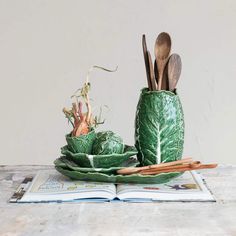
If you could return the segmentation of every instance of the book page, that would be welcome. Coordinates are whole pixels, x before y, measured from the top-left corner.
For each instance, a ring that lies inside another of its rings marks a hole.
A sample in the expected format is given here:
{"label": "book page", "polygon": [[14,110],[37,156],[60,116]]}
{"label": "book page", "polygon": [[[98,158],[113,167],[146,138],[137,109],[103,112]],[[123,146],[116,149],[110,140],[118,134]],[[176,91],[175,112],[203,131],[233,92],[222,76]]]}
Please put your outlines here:
{"label": "book page", "polygon": [[106,198],[111,199],[115,198],[116,194],[116,188],[114,184],[110,183],[91,182],[72,180],[62,175],[54,170],[47,170],[45,171],[40,171],[33,180],[32,184],[22,198],[21,201],[53,201],[58,201],[79,199],[86,198]]}
{"label": "book page", "polygon": [[195,182],[190,172],[185,172],[183,175],[167,183],[161,184],[118,184],[117,187],[117,193],[135,191],[152,191],[178,193],[182,192],[186,192],[186,190],[189,192],[197,192],[201,189],[199,185]]}
{"label": "book page", "polygon": [[116,192],[115,185],[111,183],[91,182],[84,181],[70,180],[72,179],[66,177],[55,171],[40,171],[40,172],[33,181],[32,185],[28,192],[29,193],[37,193],[44,194],[59,193],[57,194],[63,193],[87,191],[94,191],[101,190],[110,192],[115,194]]}
{"label": "book page", "polygon": [[201,200],[212,199],[212,196],[203,183],[202,179],[197,173],[193,171],[194,172],[186,171],[183,175],[178,177],[167,183],[161,184],[121,184],[117,185],[117,195],[120,199],[131,198],[144,198],[164,200],[185,200],[196,199]]}

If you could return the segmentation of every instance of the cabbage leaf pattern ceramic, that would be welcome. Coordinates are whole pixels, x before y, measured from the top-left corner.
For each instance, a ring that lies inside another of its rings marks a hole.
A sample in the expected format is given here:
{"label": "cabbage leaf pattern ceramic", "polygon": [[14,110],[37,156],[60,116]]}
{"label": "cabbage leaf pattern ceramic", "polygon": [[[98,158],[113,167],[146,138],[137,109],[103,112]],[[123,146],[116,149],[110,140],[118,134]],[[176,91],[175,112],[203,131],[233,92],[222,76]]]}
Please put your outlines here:
{"label": "cabbage leaf pattern ceramic", "polygon": [[91,155],[83,153],[74,153],[69,150],[68,146],[65,146],[61,148],[61,153],[66,156],[70,157],[73,161],[81,167],[105,168],[122,166],[122,164],[126,161],[128,161],[130,157],[134,156],[138,153],[136,148],[131,146],[125,145],[124,152],[121,154],[116,153],[103,155]]}
{"label": "cabbage leaf pattern ceramic", "polygon": [[60,166],[55,166],[56,170],[62,174],[70,178],[75,180],[88,181],[100,182],[121,183],[125,183],[146,184],[160,184],[168,182],[172,179],[181,175],[183,173],[179,172],[163,173],[156,175],[142,175],[138,174],[126,175],[117,175],[111,174],[111,175],[103,173],[97,172],[91,172],[83,173],[85,172],[76,171],[66,168],[58,167]]}
{"label": "cabbage leaf pattern ceramic", "polygon": [[64,156],[59,158],[54,161],[55,166],[60,167],[66,169],[66,168],[69,169],[76,171],[87,173],[88,172],[97,172],[111,174],[116,174],[116,171],[121,169],[125,167],[136,167],[139,163],[136,158],[129,158],[129,160],[124,162],[121,167],[100,168],[95,168],[81,167],[79,166],[67,157]]}
{"label": "cabbage leaf pattern ceramic", "polygon": [[168,162],[177,160],[182,158],[184,139],[184,119],[182,107],[179,96],[172,92],[168,91],[150,91],[146,88],[141,91],[141,93],[137,108],[135,123],[135,145],[138,151],[138,158],[142,166],[144,165],[158,164],[162,162]]}

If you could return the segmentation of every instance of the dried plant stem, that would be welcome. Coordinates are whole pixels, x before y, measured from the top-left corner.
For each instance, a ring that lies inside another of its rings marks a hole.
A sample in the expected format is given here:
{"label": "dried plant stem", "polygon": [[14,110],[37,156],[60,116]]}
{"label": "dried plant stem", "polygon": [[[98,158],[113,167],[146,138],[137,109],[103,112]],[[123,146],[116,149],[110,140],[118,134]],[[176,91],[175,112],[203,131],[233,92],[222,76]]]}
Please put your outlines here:
{"label": "dried plant stem", "polygon": [[95,69],[95,68],[103,70],[109,72],[113,72],[117,71],[118,67],[118,66],[113,70],[107,69],[103,67],[95,65],[91,67],[88,71],[86,78],[86,82],[88,85],[91,72]]}
{"label": "dried plant stem", "polygon": [[[92,107],[90,103],[89,90],[90,92],[90,81],[89,83],[90,74],[95,68],[104,70],[105,71],[110,72],[114,72],[118,69],[117,68],[114,70],[110,70],[103,67],[97,66],[95,65],[90,68],[88,72],[86,77],[86,81],[81,89],[76,90],[76,91],[71,97],[71,98],[75,98],[75,102],[72,105],[72,110],[69,110],[65,108],[63,110],[64,113],[73,126],[73,129],[71,135],[74,136],[78,136],[86,134],[88,134],[91,129],[91,127],[95,126],[100,123],[98,123],[96,117],[93,120],[92,111]],[[86,113],[82,113],[82,102],[78,102],[78,97],[82,97],[87,109]],[[72,117],[74,120],[74,124],[71,119]]]}
{"label": "dried plant stem", "polygon": [[91,122],[92,110],[89,97],[89,94],[87,94],[86,97],[86,103],[87,111],[86,122],[89,124]]}

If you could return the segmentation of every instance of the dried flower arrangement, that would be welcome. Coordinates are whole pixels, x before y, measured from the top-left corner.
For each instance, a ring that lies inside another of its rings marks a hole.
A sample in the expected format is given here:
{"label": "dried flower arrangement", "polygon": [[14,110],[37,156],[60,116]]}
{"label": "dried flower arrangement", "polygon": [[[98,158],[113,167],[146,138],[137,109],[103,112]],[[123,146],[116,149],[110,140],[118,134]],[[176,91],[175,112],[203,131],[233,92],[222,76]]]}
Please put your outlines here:
{"label": "dried flower arrangement", "polygon": [[[101,111],[100,109],[100,114],[97,116],[93,116],[91,102],[90,104],[90,99],[89,92],[91,88],[91,85],[89,81],[91,72],[95,69],[100,69],[109,72],[114,72],[117,70],[117,66],[115,70],[110,70],[100,66],[95,65],[90,68],[87,74],[86,81],[83,86],[83,87],[77,90],[76,91],[71,97],[72,98],[76,101],[72,103],[72,107],[71,109],[65,108],[63,108],[63,112],[70,123],[72,124],[73,128],[72,133],[71,131],[71,136],[76,137],[88,134],[91,130],[92,128],[96,128],[99,124],[103,124],[104,122],[105,121],[101,121]],[[83,112],[83,103],[85,104],[87,110],[84,114]],[[82,101],[78,101],[80,97]]]}

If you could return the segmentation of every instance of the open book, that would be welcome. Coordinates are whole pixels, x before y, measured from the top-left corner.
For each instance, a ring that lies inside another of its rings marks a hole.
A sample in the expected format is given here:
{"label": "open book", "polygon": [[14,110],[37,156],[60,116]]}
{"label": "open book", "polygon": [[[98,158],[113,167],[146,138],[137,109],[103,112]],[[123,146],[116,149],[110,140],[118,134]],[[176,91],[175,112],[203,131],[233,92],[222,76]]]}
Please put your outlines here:
{"label": "open book", "polygon": [[118,184],[94,182],[78,181],[72,180],[62,175],[54,170],[46,170],[44,171],[39,171],[35,177],[29,177],[24,180],[10,200],[10,202],[17,202],[21,203],[32,202],[61,202],[72,201],[81,202],[79,201],[88,202],[111,201],[116,200],[136,202],[170,201],[216,201],[206,186],[200,175],[194,171],[187,171],[181,176],[165,184]]}

